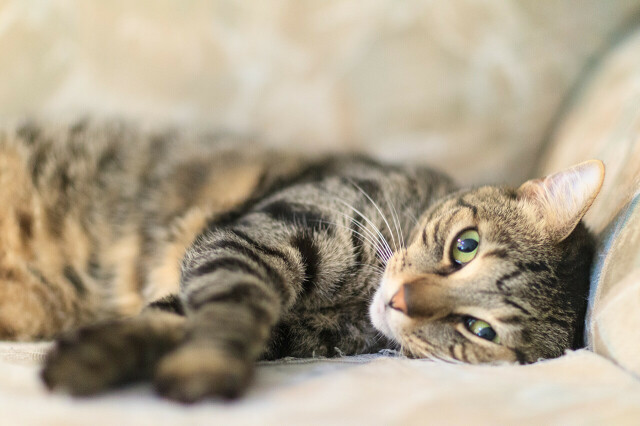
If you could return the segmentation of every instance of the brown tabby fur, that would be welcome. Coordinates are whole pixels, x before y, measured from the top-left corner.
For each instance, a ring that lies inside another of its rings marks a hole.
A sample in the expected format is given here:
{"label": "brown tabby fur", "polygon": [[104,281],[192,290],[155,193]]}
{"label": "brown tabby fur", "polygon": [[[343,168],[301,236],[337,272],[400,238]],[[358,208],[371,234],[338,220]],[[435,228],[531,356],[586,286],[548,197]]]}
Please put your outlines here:
{"label": "brown tabby fur", "polygon": [[[47,385],[77,394],[90,394],[133,380],[152,379],[161,394],[177,400],[192,401],[209,396],[235,397],[247,387],[255,360],[292,356],[333,356],[397,348],[411,356],[475,363],[505,360],[526,363],[558,355],[579,346],[594,242],[581,223],[566,239],[548,231],[515,190],[496,186],[458,192],[449,178],[423,167],[385,165],[360,156],[338,156],[312,160],[293,155],[261,150],[222,135],[145,131],[115,123],[97,125],[84,120],[72,126],[40,126],[32,122],[0,133],[0,275],[0,338],[16,340],[46,339],[61,336],[42,373]],[[482,235],[478,257],[461,269],[450,260],[451,242],[460,231],[473,227]],[[501,337],[500,345],[477,337],[464,327],[467,316],[488,321]],[[399,285],[406,285],[407,313],[389,308],[388,301]]]}

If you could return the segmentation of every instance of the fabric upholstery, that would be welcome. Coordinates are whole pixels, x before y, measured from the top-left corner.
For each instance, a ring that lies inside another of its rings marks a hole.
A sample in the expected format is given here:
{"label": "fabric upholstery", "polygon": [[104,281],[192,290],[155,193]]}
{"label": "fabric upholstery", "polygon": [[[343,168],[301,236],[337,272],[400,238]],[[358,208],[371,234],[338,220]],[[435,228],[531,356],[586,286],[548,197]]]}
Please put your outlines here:
{"label": "fabric upholstery", "polygon": [[628,26],[629,17],[640,12],[640,0],[581,0],[578,9],[568,0],[475,1],[471,0],[364,0],[311,1],[283,0],[232,2],[226,0],[200,1],[55,0],[34,4],[21,0],[0,0],[0,100],[0,118],[38,113],[50,118],[63,114],[112,114],[135,120],[175,121],[187,125],[200,124],[255,136],[274,146],[306,150],[365,149],[386,159],[422,161],[454,172],[463,184],[489,181],[518,183],[530,173],[537,150],[560,105],[589,59],[605,48],[614,36]]}
{"label": "fabric upholstery", "polygon": [[606,176],[601,192],[584,220],[598,234],[599,246],[593,277],[586,336],[589,347],[635,373],[640,375],[640,345],[638,341],[640,324],[640,32],[636,32],[603,59],[594,72],[582,94],[577,97],[551,142],[549,149],[543,158],[541,174],[548,173],[590,158],[603,159],[606,169]]}

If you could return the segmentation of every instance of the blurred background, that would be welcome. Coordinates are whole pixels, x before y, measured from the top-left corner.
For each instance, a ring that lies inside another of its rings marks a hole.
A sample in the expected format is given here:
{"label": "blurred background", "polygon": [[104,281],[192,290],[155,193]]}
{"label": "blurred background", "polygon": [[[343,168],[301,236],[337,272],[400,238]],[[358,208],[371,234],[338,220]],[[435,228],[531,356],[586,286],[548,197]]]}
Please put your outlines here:
{"label": "blurred background", "polygon": [[384,159],[421,161],[447,170],[462,184],[499,181],[517,183],[533,172],[538,154],[583,79],[608,49],[639,21],[640,0],[421,0],[263,0],[259,1],[195,0],[82,1],[60,0],[0,0],[0,120],[35,115],[57,118],[92,115],[221,129],[253,136],[269,145],[308,151],[364,150]]}

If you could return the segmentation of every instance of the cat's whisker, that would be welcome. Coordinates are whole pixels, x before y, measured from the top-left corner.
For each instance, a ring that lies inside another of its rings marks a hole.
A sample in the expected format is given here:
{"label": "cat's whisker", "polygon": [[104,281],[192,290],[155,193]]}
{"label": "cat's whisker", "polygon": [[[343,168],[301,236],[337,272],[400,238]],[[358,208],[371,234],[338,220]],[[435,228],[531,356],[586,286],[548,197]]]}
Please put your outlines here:
{"label": "cat's whisker", "polygon": [[[330,208],[328,210],[336,214],[344,217],[354,224],[360,229],[365,232],[370,236],[372,240],[380,242],[380,238],[365,226],[361,223],[351,216],[343,212]],[[329,225],[339,226],[343,228],[351,231],[351,228],[345,227],[347,226],[340,225],[334,222],[326,221],[321,221],[322,223],[331,224]],[[372,245],[377,248],[379,247],[378,243],[373,243],[372,241]],[[339,198],[334,196],[340,202],[344,203],[344,201]]]}
{"label": "cat's whisker", "polygon": [[333,222],[323,220],[318,222],[321,223],[338,227],[348,230],[352,232],[358,236],[359,241],[364,243],[366,242],[370,244],[378,250],[380,248],[377,241],[366,235],[352,229],[346,226]]}
{"label": "cat's whisker", "polygon": [[374,345],[377,345],[382,339],[386,337],[385,335],[378,331],[374,337],[374,341],[373,339]]}
{"label": "cat's whisker", "polygon": [[433,361],[439,361],[452,364],[465,364],[464,362],[457,359],[450,355],[445,355],[439,352],[436,347],[429,344],[429,343],[413,336],[409,336],[408,339],[414,344],[415,348],[412,348],[412,352],[416,355],[421,358],[425,358],[429,359]]}
{"label": "cat's whisker", "polygon": [[352,210],[363,218],[366,222],[372,226],[378,235],[381,241],[384,245],[389,258],[393,255],[393,251],[382,233],[376,225],[365,215],[362,212],[340,198],[335,198],[340,202]]}
{"label": "cat's whisker", "polygon": [[354,262],[354,265],[366,267],[376,268],[380,271],[384,271],[384,268],[380,266],[366,263],[362,262]]}
{"label": "cat's whisker", "polygon": [[403,246],[406,250],[406,244],[405,240],[404,231],[401,225],[401,223],[399,218],[398,216],[398,220],[400,224],[400,230],[402,241]]}
{"label": "cat's whisker", "polygon": [[377,236],[363,224],[356,219],[352,217],[341,212],[335,212],[341,214],[350,220],[350,222],[354,224],[369,235],[374,239],[381,242],[382,246],[375,245],[377,249],[382,248],[385,255],[385,265],[388,260],[393,254],[391,249],[385,241],[383,236],[379,237]]}
{"label": "cat's whisker", "polygon": [[399,345],[400,349],[399,349],[401,354],[406,355],[407,351],[406,352],[406,348],[403,342],[399,342]]}
{"label": "cat's whisker", "polygon": [[[370,230],[363,224],[351,216],[343,212],[330,208],[328,209],[336,214],[340,215],[348,219],[352,223],[359,227],[363,231],[370,235],[373,239],[381,242],[388,250],[388,254],[391,255],[391,250],[383,236],[379,231],[376,226],[358,211],[343,200],[338,197],[333,197],[357,212],[360,216],[369,221],[374,228],[378,233],[378,235],[375,234]],[[374,246],[379,247],[376,243]]]}
{"label": "cat's whisker", "polygon": [[384,269],[379,266],[375,265],[367,264],[360,262],[355,262],[354,264],[361,267],[373,269],[376,272],[382,276],[384,273]]}
{"label": "cat's whisker", "polygon": [[462,365],[466,364],[466,363],[451,356],[443,355],[439,355],[433,354],[431,355],[439,361],[440,361],[451,364]]}
{"label": "cat's whisker", "polygon": [[374,238],[381,243],[382,252],[384,253],[385,257],[385,265],[393,255],[393,251],[389,244],[384,236],[374,223],[365,216],[364,216],[359,211],[358,214],[371,224],[376,232],[375,234],[359,221],[352,217],[347,215],[351,222],[357,225],[361,229],[367,231]]}
{"label": "cat's whisker", "polygon": [[428,359],[435,362],[440,361],[448,362],[440,356],[436,355],[435,351],[433,346],[417,337],[409,334],[406,338],[410,344],[409,346],[411,347],[409,352],[413,355],[418,357]]}
{"label": "cat's whisker", "polygon": [[[354,218],[348,215],[341,212],[330,209],[332,211],[337,214],[341,215],[348,219],[351,223],[355,224],[361,230],[367,234],[365,235],[346,226],[338,224],[334,222],[325,221],[325,223],[340,227],[356,234],[367,240],[376,250],[376,255],[382,262],[385,266],[391,254],[381,242],[379,238],[368,229],[361,223]],[[385,257],[382,257],[381,254],[384,254]]]}
{"label": "cat's whisker", "polygon": [[448,358],[446,358],[432,353],[427,356],[424,358],[428,358],[431,361],[436,362],[455,363]]}
{"label": "cat's whisker", "polygon": [[397,212],[394,205],[390,200],[386,191],[384,194],[387,205],[391,208],[391,213],[400,245],[400,248],[403,249],[406,247],[405,244],[402,228]]}
{"label": "cat's whisker", "polygon": [[396,253],[398,250],[398,246],[395,239],[393,232],[386,217],[382,212],[382,211],[378,205],[366,191],[365,191],[351,179],[349,179],[350,183],[354,186],[371,202],[378,212],[383,220],[391,236],[394,246]]}
{"label": "cat's whisker", "polygon": [[[376,250],[376,256],[382,265],[386,265],[387,259],[381,257],[380,252],[381,246],[380,248],[379,243],[367,236],[346,226],[332,222],[328,221],[320,221],[318,222],[342,228],[350,231],[357,235],[359,240],[364,244],[367,243],[371,244]],[[362,266],[376,266],[374,265],[362,264]]]}
{"label": "cat's whisker", "polygon": [[403,244],[401,238],[401,234],[399,230],[399,222],[397,219],[397,212],[395,212],[395,209],[389,199],[388,195],[385,191],[384,194],[385,201],[390,210],[391,216],[392,221],[395,228],[396,234],[400,248],[401,249],[403,248]]}
{"label": "cat's whisker", "polygon": [[419,222],[418,219],[413,212],[409,209],[406,209],[402,212],[414,221],[415,226],[419,226]]}

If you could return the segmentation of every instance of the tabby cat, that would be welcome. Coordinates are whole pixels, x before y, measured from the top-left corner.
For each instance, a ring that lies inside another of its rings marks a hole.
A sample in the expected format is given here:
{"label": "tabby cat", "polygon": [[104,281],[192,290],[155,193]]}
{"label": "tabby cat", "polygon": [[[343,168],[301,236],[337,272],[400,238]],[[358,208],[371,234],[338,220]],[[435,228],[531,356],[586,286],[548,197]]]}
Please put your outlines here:
{"label": "tabby cat", "polygon": [[562,355],[566,349],[580,347],[594,241],[580,221],[599,191],[605,173],[601,161],[591,161],[539,180],[528,181],[517,189],[489,186],[460,191],[447,176],[423,167],[387,165],[362,156],[331,156],[317,159],[262,150],[222,135],[136,129],[122,124],[81,121],[68,127],[26,123],[0,133],[0,270],[0,338],[14,340],[59,339],[47,359],[42,375],[47,386],[83,396],[136,380],[152,380],[159,394],[179,401],[194,401],[207,397],[236,397],[246,389],[256,360],[374,352],[393,347],[408,356],[467,363],[508,362],[529,363]]}

